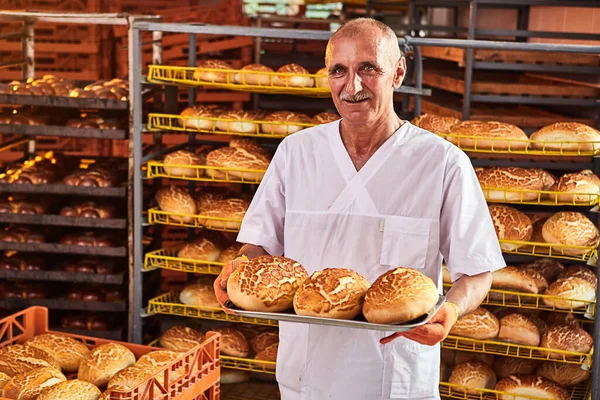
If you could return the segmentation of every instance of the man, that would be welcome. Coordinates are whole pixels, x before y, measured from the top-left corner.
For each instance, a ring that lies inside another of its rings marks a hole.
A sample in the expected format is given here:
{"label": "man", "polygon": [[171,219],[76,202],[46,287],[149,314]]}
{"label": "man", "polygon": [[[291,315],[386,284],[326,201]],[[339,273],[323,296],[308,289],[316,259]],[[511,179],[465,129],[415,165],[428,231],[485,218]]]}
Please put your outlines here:
{"label": "man", "polygon": [[[245,244],[240,253],[252,258],[265,254],[284,255],[301,263],[309,273],[326,268],[351,268],[372,282],[387,270],[400,266],[415,268],[433,279],[441,290],[442,256],[446,261],[454,282],[446,303],[427,325],[402,334],[305,324],[280,323],[280,342],[277,363],[277,377],[283,400],[315,400],[438,399],[440,341],[444,339],[457,319],[480,305],[491,285],[491,272],[505,266],[486,204],[468,157],[452,144],[399,118],[393,110],[393,91],[401,85],[406,72],[406,64],[400,53],[395,33],[384,24],[370,19],[358,19],[347,23],[332,36],[327,47],[326,62],[333,99],[342,120],[304,130],[282,141],[244,219],[238,241]],[[237,260],[225,267],[215,284],[215,290],[221,302],[226,302],[226,279],[238,264]]]}

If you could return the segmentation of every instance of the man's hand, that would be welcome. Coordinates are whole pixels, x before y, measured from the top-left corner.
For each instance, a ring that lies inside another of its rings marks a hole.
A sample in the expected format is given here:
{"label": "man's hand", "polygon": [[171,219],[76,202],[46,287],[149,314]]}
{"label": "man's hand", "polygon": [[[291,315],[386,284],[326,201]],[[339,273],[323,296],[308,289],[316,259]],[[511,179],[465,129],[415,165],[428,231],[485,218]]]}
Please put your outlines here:
{"label": "man's hand", "polygon": [[446,338],[458,317],[458,310],[456,306],[445,302],[438,311],[430,320],[427,324],[418,327],[405,332],[400,332],[384,338],[379,342],[382,344],[386,344],[399,337],[404,337],[424,345],[432,346],[440,342]]}
{"label": "man's hand", "polygon": [[231,274],[242,264],[249,260],[245,256],[241,256],[236,258],[233,260],[226,263],[223,267],[221,272],[218,276],[214,282],[214,288],[216,297],[222,307],[231,307],[231,302],[227,294],[227,282]]}

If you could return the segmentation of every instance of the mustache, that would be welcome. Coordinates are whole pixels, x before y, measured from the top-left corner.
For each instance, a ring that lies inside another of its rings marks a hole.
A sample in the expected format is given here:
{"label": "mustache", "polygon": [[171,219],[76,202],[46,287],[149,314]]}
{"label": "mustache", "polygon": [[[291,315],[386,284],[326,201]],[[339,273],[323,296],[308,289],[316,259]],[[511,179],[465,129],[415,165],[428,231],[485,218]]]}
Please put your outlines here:
{"label": "mustache", "polygon": [[372,93],[365,91],[360,91],[354,95],[350,95],[343,91],[340,95],[340,99],[343,101],[352,102],[350,103],[359,102],[368,99],[372,97]]}

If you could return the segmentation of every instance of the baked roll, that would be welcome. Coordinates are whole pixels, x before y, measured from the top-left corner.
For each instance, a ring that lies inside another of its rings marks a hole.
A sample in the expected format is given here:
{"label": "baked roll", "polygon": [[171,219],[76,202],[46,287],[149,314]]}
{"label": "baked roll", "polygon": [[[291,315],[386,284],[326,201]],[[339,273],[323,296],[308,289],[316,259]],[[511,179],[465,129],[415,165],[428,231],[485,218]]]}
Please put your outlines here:
{"label": "baked roll", "polygon": [[529,397],[556,400],[570,400],[570,395],[566,390],[560,386],[540,376],[524,375],[519,374],[510,376],[500,380],[493,389],[497,391],[504,392],[511,394],[501,394],[497,397],[501,400],[515,400],[523,397],[514,395],[523,395]]}
{"label": "baked roll", "polygon": [[184,109],[179,115],[186,118],[180,118],[179,122],[182,127],[197,130],[207,130],[211,131],[215,126],[218,115],[213,108],[201,105],[196,105]]}
{"label": "baked roll", "polygon": [[453,370],[448,381],[449,383],[466,387],[464,390],[455,388],[452,388],[452,391],[465,392],[469,394],[478,395],[481,391],[476,389],[493,389],[496,384],[496,377],[493,369],[485,363],[478,361],[469,361],[464,363],[456,365]]}
{"label": "baked roll", "polygon": [[556,123],[546,126],[535,132],[531,135],[532,147],[538,149],[545,149],[557,151],[582,152],[597,151],[600,147],[600,132],[589,126],[575,122],[556,122]]}
{"label": "baked roll", "polygon": [[60,370],[48,367],[34,369],[28,372],[19,374],[15,376],[7,383],[3,389],[2,396],[9,399],[29,400],[33,400],[37,399],[43,390],[51,387],[67,380]]}
{"label": "baked roll", "polygon": [[241,223],[249,206],[248,202],[242,199],[231,198],[229,199],[215,201],[200,210],[201,217],[208,217],[201,220],[201,224],[212,229],[220,229],[235,230],[241,228]]}
{"label": "baked roll", "polygon": [[180,150],[169,154],[164,159],[164,168],[168,175],[179,177],[199,178],[204,174],[204,170],[197,168],[187,168],[184,166],[198,166],[204,164],[202,158],[198,155],[189,151],[184,150]]}
{"label": "baked roll", "polygon": [[576,173],[569,173],[562,176],[550,190],[562,193],[558,194],[549,194],[548,197],[554,202],[578,204],[579,203],[594,203],[600,193],[600,178],[589,170],[584,170]]}
{"label": "baked roll", "polygon": [[252,181],[261,181],[271,160],[258,153],[254,153],[242,148],[224,147],[212,151],[207,156],[206,164],[213,167],[235,169],[255,170],[261,172],[229,170],[230,171],[217,170],[210,168],[206,168],[206,174],[210,177],[220,179],[231,178],[235,178]]}
{"label": "baked roll", "polygon": [[[233,110],[219,115],[219,119],[216,123],[216,128],[221,131],[227,132],[244,133],[257,133],[259,125],[255,122],[249,122],[258,120],[262,113],[250,110]],[[225,121],[230,120],[232,121]]]}
{"label": "baked roll", "polygon": [[107,235],[102,235],[96,232],[90,231],[83,231],[79,233],[68,234],[64,236],[61,240],[62,244],[78,246],[101,247],[114,247],[114,242],[112,237]]}
{"label": "baked roll", "polygon": [[411,124],[436,134],[441,135],[450,134],[454,126],[459,124],[462,121],[456,118],[440,116],[432,114],[425,113],[412,119]]}
{"label": "baked roll", "polygon": [[[515,208],[502,205],[489,205],[489,209],[498,239],[502,240],[524,242],[530,241],[533,233],[533,225],[529,217]],[[501,243],[500,246],[503,250],[510,251],[514,251],[523,246],[522,244],[508,243]]]}
{"label": "baked roll", "polygon": [[[194,200],[187,190],[176,186],[169,186],[171,187],[161,189],[156,193],[155,198],[161,210],[171,213],[188,214],[196,215],[198,211],[198,209]],[[169,215],[169,218],[174,221],[179,222],[189,223],[193,221],[195,217],[186,216]]]}
{"label": "baked roll", "polygon": [[275,76],[274,85],[278,86],[289,87],[297,87],[301,88],[306,87],[314,87],[315,82],[313,77],[307,76],[310,72],[303,67],[297,64],[286,64],[278,69],[276,72],[281,75]]}
{"label": "baked roll", "polygon": [[219,258],[221,254],[221,250],[219,246],[206,238],[201,238],[193,242],[184,244],[182,248],[178,251],[177,257],[187,259],[209,262],[216,262]]}
{"label": "baked roll", "polygon": [[104,219],[107,218],[115,218],[115,210],[113,206],[107,205],[103,205],[96,203],[92,201],[85,202],[77,203],[72,206],[67,206],[61,209],[60,215],[65,216],[75,217],[98,218]]}
{"label": "baked roll", "polygon": [[460,136],[468,136],[459,138],[448,135],[447,139],[451,142],[458,145],[462,148],[471,149],[500,150],[523,150],[527,148],[528,144],[528,137],[521,129],[516,126],[507,123],[491,121],[487,122],[470,120],[452,126],[450,134]]}
{"label": "baked roll", "polygon": [[99,171],[90,170],[90,171],[81,170],[71,174],[64,178],[63,183],[70,186],[97,187],[115,187],[117,184],[115,176]]}
{"label": "baked roll", "polygon": [[68,372],[76,372],[79,368],[80,362],[89,354],[89,349],[82,343],[68,336],[52,333],[38,335],[26,342],[26,344],[44,351],[51,355],[59,364],[62,370]]}
{"label": "baked roll", "polygon": [[179,298],[182,304],[197,307],[211,309],[222,309],[214,293],[213,282],[209,279],[199,279],[198,281],[185,287],[180,293]]}
{"label": "baked roll", "polygon": [[234,357],[244,358],[248,356],[250,348],[249,344],[245,336],[241,332],[234,328],[215,328],[210,331],[221,333],[221,346],[220,350],[221,354]]}
{"label": "baked roll", "polygon": [[328,71],[329,70],[325,67],[320,69],[316,72],[316,76],[315,83],[317,88],[329,88]]}
{"label": "baked roll", "polygon": [[500,329],[500,323],[497,317],[486,309],[479,307],[474,311],[460,318],[452,328],[450,332],[451,335],[459,336],[481,340],[487,340],[495,338],[498,336]]}
{"label": "baked roll", "polygon": [[207,60],[198,65],[199,69],[196,69],[193,74],[193,78],[200,81],[215,83],[233,83],[234,76],[232,71],[219,72],[210,70],[231,70],[234,68],[229,63],[219,60]]}
{"label": "baked roll", "polygon": [[518,313],[511,313],[500,319],[500,328],[498,338],[503,341],[530,346],[538,346],[540,343],[541,334],[540,330],[533,320],[529,318],[526,314]]}
{"label": "baked roll", "polygon": [[[561,326],[550,326],[542,336],[540,346],[546,348],[579,353],[588,353],[591,351],[593,344],[593,339],[590,334],[580,327],[572,325],[570,326],[565,325]],[[572,356],[563,353],[549,352],[549,357],[553,359],[567,359]]]}
{"label": "baked roll", "polygon": [[499,357],[497,361],[494,364],[494,370],[498,380],[503,379],[509,376],[518,374],[533,375],[540,362],[538,360],[510,357]]}
{"label": "baked roll", "polygon": [[[594,224],[583,214],[576,212],[559,212],[550,217],[544,224],[542,230],[542,234],[545,241],[550,244],[555,244],[565,246],[570,246],[589,247],[598,246],[599,234],[598,230]],[[551,248],[559,254],[575,256],[584,255],[589,249],[556,247]]]}
{"label": "baked roll", "polygon": [[268,115],[264,120],[266,122],[277,122],[282,124],[262,123],[261,130],[262,133],[278,135],[289,135],[299,131],[307,127],[307,126],[300,124],[311,124],[311,118],[304,114],[287,111],[278,111]]}
{"label": "baked roll", "polygon": [[272,74],[275,71],[271,68],[261,64],[250,64],[240,69],[238,73],[235,74],[234,78],[234,82],[240,84],[248,85],[269,86],[273,85],[272,79],[276,76]]}
{"label": "baked roll", "polygon": [[544,297],[543,301],[546,305],[560,309],[575,309],[588,306],[596,299],[597,278],[594,272],[587,268],[582,266],[574,266],[567,268],[564,272],[560,274],[558,279],[549,286],[545,293],[553,298]]}
{"label": "baked roll", "polygon": [[570,387],[578,385],[588,380],[590,376],[590,372],[583,369],[581,365],[548,361],[543,361],[535,371],[536,375],[540,376],[565,387]]}
{"label": "baked roll", "polygon": [[540,169],[531,169],[511,167],[492,167],[490,168],[476,168],[477,177],[484,193],[486,200],[491,201],[534,201],[543,198],[543,194],[535,192],[544,191],[547,178]]}
{"label": "baked roll", "polygon": [[203,333],[193,328],[184,326],[174,326],[162,334],[159,340],[160,346],[169,350],[179,352],[186,352],[191,350],[204,342],[205,338]]}
{"label": "baked roll", "polygon": [[326,112],[322,112],[313,116],[311,122],[316,125],[324,124],[336,121],[342,118],[338,115],[338,114]]}

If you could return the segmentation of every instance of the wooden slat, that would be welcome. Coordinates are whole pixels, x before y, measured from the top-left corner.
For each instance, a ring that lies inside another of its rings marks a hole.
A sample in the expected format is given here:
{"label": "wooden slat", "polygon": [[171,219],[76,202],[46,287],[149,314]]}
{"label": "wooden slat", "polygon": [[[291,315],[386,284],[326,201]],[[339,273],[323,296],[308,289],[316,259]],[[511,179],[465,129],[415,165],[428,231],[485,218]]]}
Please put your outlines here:
{"label": "wooden slat", "polygon": [[566,83],[579,86],[600,89],[600,76],[586,75],[571,75],[573,74],[565,75],[555,74],[533,73],[527,73],[524,75],[537,79],[544,80],[548,81]]}
{"label": "wooden slat", "polygon": [[[85,43],[55,43],[37,42],[35,45],[36,58],[44,55],[40,53],[52,53],[53,55],[57,53],[95,54],[99,53],[99,45],[93,42]],[[2,51],[21,52],[22,46],[20,42],[2,42]]]}

